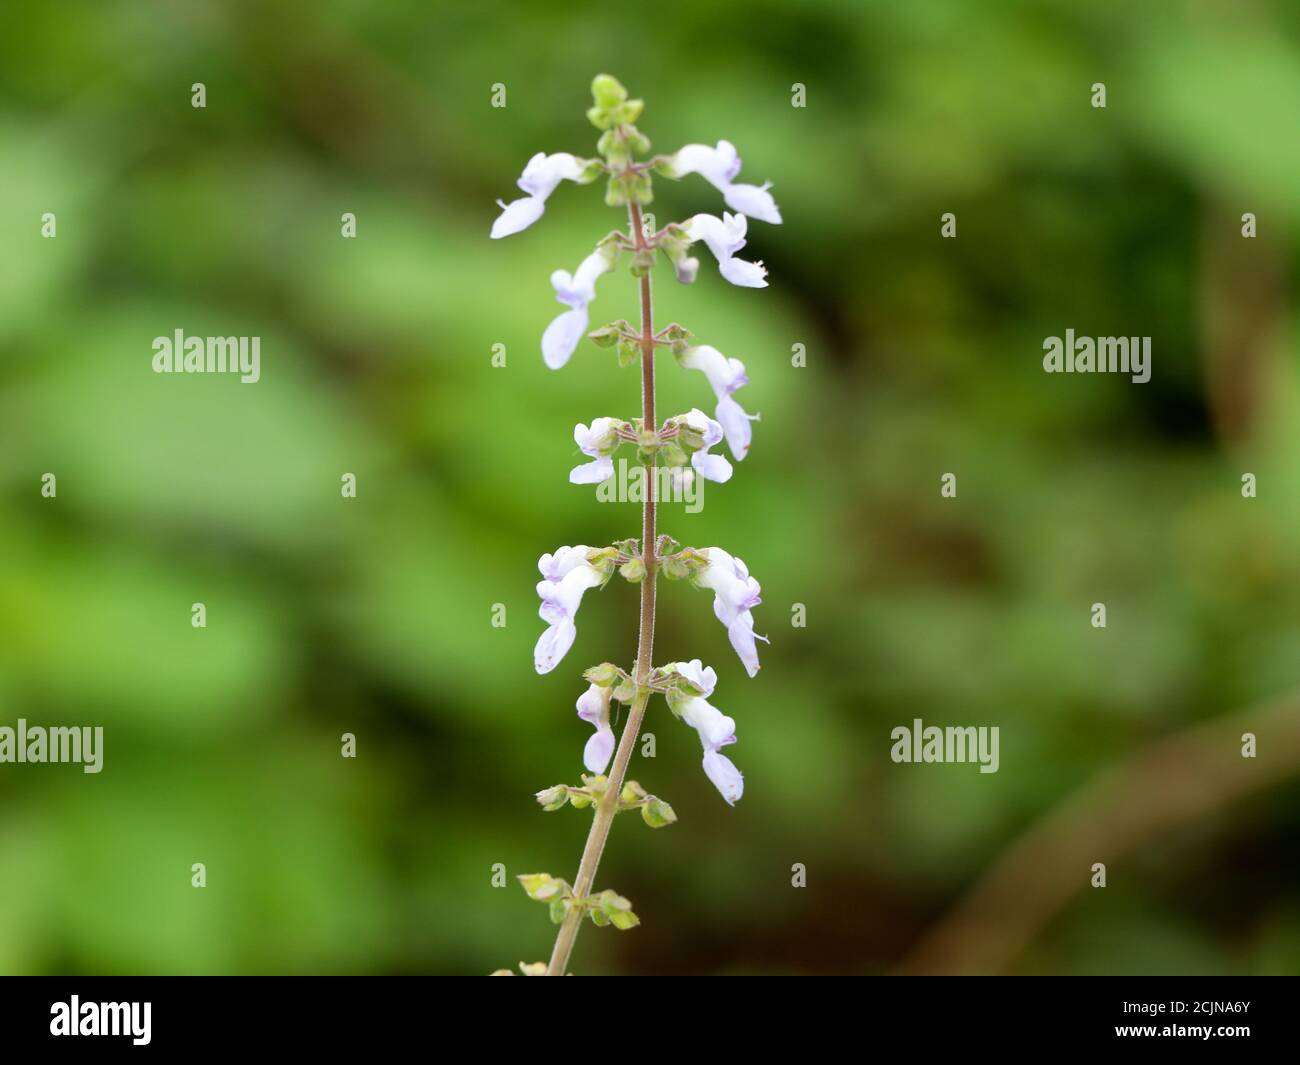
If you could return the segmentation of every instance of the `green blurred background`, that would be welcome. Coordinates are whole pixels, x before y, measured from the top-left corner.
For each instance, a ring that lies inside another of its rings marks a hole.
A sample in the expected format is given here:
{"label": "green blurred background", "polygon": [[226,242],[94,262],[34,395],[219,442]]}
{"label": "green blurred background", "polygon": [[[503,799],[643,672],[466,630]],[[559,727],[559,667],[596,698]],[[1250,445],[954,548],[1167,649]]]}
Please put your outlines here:
{"label": "green blurred background", "polygon": [[[752,224],[748,254],[769,265],[768,290],[726,286],[707,259],[693,287],[656,271],[657,314],[748,363],[744,405],[763,414],[750,456],[695,516],[667,507],[662,529],[743,556],[765,589],[757,627],[772,637],[759,678],[747,680],[702,592],[663,584],[657,659],[701,657],[720,671],[715,703],[737,720],[746,797],[730,810],[702,776],[698,739],[657,703],[648,720],[659,750],[631,773],[677,808],[679,824],[653,832],[631,816],[617,823],[597,883],[630,895],[644,925],[631,933],[585,928],[573,961],[577,972],[1293,972],[1300,968],[1300,711],[1284,706],[1300,683],[1300,468],[1294,275],[1300,184],[1300,9],[1290,2],[686,3],[87,2],[8,0],[0,43],[0,722],[104,725],[105,769],[0,765],[0,973],[481,972],[548,956],[554,928],[512,881],[522,871],[573,877],[590,815],[538,810],[531,793],[581,771],[580,669],[634,654],[636,590],[619,581],[586,598],[575,648],[553,675],[534,675],[536,557],[558,545],[635,536],[638,510],[568,484],[574,422],[636,410],[637,375],[587,344],[559,374],[543,367],[537,341],[557,308],[547,278],[624,220],[591,188],[560,187],[536,227],[502,242],[487,240],[496,207],[534,151],[594,152],[587,84],[608,69],[648,102],[640,125],[660,149],[732,139],[751,181],[773,180],[785,225]],[[177,330],[262,336],[262,382],[152,374],[151,338]],[[1081,851],[1042,817],[1155,742],[1221,720],[1203,760],[1117,777]],[[892,764],[889,730],[912,721],[1000,726],[1001,770]],[[1153,380],[1044,375],[1041,343],[1065,332],[1152,336]],[[1012,848],[1029,852],[1000,890],[1015,903],[983,930],[997,948],[935,932]],[[656,183],[659,222],[723,206],[700,178]],[[659,409],[712,408],[705,382],[664,360]],[[636,315],[634,284],[624,271],[603,280],[592,323]],[[1258,720],[1260,758],[1241,760],[1237,735]],[[1134,840],[1124,833],[1167,802],[1176,810]],[[1109,887],[1089,889],[1091,862],[1107,862]],[[941,213],[957,214],[957,240],[939,238]],[[1108,629],[1089,626],[1092,602],[1107,602]],[[342,212],[357,214],[358,239],[340,238]],[[1242,472],[1259,476],[1259,498],[1241,498]],[[57,213],[58,239],[40,239],[44,211]],[[358,499],[340,498],[342,473],[358,475]],[[958,498],[940,499],[942,473],[958,475]],[[358,758],[340,758],[341,733],[357,734]],[[58,474],[57,500],[38,494],[45,471]],[[1258,215],[1259,237],[1241,239],[1242,213]],[[194,601],[207,604],[208,628],[190,628]],[[208,887],[190,887],[191,863],[206,863]],[[193,82],[206,83],[207,109],[189,106]]]}

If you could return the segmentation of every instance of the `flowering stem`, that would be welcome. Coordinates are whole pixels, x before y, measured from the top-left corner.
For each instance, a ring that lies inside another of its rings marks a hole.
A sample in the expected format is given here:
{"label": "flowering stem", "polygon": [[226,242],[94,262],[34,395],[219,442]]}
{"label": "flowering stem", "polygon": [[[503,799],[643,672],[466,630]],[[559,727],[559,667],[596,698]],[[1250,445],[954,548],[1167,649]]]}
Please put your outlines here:
{"label": "flowering stem", "polygon": [[[616,813],[630,760],[637,741],[650,693],[649,687],[655,624],[656,558],[656,479],[654,471],[658,456],[653,454],[645,475],[641,551],[645,574],[641,584],[638,648],[634,673],[636,693],[618,745],[603,796],[597,805],[573,888],[574,899],[585,899],[591,895],[596,872]],[[656,428],[654,355],[655,349],[650,278],[647,272],[640,277],[642,400],[642,428]],[[559,930],[546,975],[564,976],[584,913],[580,906],[572,906],[566,913]],[[640,205],[631,201],[629,211],[633,240],[638,251],[646,248]]]}

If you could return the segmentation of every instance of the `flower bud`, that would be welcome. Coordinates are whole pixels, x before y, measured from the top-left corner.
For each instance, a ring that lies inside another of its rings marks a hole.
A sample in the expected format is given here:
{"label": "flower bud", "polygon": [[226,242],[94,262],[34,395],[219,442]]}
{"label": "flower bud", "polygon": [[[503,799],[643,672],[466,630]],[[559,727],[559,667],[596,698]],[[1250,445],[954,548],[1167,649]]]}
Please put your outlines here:
{"label": "flower bud", "polygon": [[632,199],[637,203],[643,206],[653,203],[653,189],[652,178],[648,172],[642,172],[635,175],[632,181],[630,192]]}
{"label": "flower bud", "polygon": [[672,807],[666,802],[660,799],[651,797],[650,801],[641,806],[641,814],[643,821],[652,828],[662,827],[676,822],[677,817]]}
{"label": "flower bud", "polygon": [[604,348],[613,347],[620,339],[621,331],[616,322],[589,332],[586,337],[599,347]]}
{"label": "flower bud", "polygon": [[568,801],[568,791],[564,785],[559,785],[537,792],[535,798],[547,813],[562,808]]}
{"label": "flower bud", "polygon": [[631,804],[638,803],[647,798],[647,794],[640,784],[634,780],[626,781],[620,794],[620,801],[624,803]]}
{"label": "flower bud", "polygon": [[619,702],[624,703],[630,703],[635,699],[636,693],[636,684],[630,677],[620,682],[620,684],[613,690],[612,697]]}
{"label": "flower bud", "polygon": [[628,142],[618,135],[618,131],[614,129],[606,129],[599,139],[597,145],[598,150],[611,167],[620,168],[631,161],[631,153]]}
{"label": "flower bud", "polygon": [[634,364],[640,355],[640,348],[638,343],[625,337],[618,342],[618,361],[621,369]]}
{"label": "flower bud", "polygon": [[619,572],[623,578],[632,583],[639,583],[644,579],[646,572],[644,563],[641,558],[634,558],[625,563],[620,567]]}
{"label": "flower bud", "polygon": [[[656,257],[654,249],[646,248],[635,253],[631,267],[632,276],[640,277],[648,275],[652,270],[655,264]],[[649,202],[648,200],[637,200],[642,203]]]}
{"label": "flower bud", "polygon": [[604,662],[585,671],[583,675],[588,682],[603,687],[611,687],[621,679],[621,671],[612,663]]}
{"label": "flower bud", "polygon": [[661,567],[661,571],[668,580],[679,580],[689,575],[690,571],[689,567],[680,555],[672,555],[665,559]]}
{"label": "flower bud", "polygon": [[592,96],[596,106],[602,109],[611,110],[624,102],[627,98],[627,90],[614,76],[606,74],[598,74],[593,79],[591,87]]}
{"label": "flower bud", "polygon": [[686,465],[688,460],[685,451],[676,441],[670,441],[660,447],[660,453],[666,465],[673,467],[678,467]]}
{"label": "flower bud", "polygon": [[605,197],[605,205],[613,207],[626,205],[628,201],[627,192],[627,184],[620,175],[614,175],[608,179]]}
{"label": "flower bud", "polygon": [[522,874],[517,877],[530,898],[539,901],[548,901],[569,891],[567,882],[555,879],[546,873],[536,873],[532,874]]}
{"label": "flower bud", "polygon": [[[650,139],[633,126],[627,130],[627,145],[635,154],[644,155],[650,152],[651,145]],[[635,116],[639,117],[642,101],[634,100],[625,105],[625,112],[631,114],[635,104]],[[635,117],[626,120],[630,122],[635,121]]]}
{"label": "flower bud", "polygon": [[627,930],[639,924],[639,919],[631,910],[631,901],[611,890],[602,891],[593,901],[615,927],[621,930]]}
{"label": "flower bud", "polygon": [[522,974],[526,976],[545,976],[547,971],[547,967],[546,963],[540,961],[533,963],[526,963],[520,962],[519,967]]}

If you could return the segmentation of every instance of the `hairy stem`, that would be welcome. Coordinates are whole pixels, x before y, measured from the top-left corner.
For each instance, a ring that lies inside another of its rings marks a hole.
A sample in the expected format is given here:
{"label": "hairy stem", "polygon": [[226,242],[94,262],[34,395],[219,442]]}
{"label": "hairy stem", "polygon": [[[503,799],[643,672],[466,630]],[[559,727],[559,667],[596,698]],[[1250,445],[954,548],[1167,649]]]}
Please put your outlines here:
{"label": "hairy stem", "polygon": [[[637,691],[617,748],[605,791],[596,808],[573,888],[575,900],[590,897],[596,873],[615,815],[633,750],[636,744],[650,693],[648,687],[653,648],[655,620],[656,562],[656,455],[646,469],[641,546],[645,575],[641,583],[638,647],[634,673]],[[648,273],[640,277],[641,326],[642,426],[649,429],[656,428],[654,359],[655,347],[650,279]],[[564,975],[585,912],[576,905],[567,912],[559,930],[548,967],[547,975]],[[639,251],[647,248],[639,204],[628,204],[632,236]]]}

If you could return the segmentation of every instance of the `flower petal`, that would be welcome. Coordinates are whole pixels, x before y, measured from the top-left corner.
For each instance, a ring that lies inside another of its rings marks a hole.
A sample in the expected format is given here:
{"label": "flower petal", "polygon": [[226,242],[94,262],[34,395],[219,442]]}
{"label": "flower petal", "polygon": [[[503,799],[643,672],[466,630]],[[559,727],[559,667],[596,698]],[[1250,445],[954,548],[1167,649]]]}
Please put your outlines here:
{"label": "flower petal", "polygon": [[743,776],[731,760],[716,750],[707,750],[703,757],[703,767],[706,775],[729,805],[734,805],[744,794]]}
{"label": "flower petal", "polygon": [[599,728],[588,740],[584,749],[584,764],[590,773],[603,773],[607,767],[615,749],[615,736],[610,727],[606,725]]}
{"label": "flower petal", "polygon": [[588,312],[584,306],[563,312],[549,324],[542,337],[541,347],[544,360],[547,366],[555,371],[562,368],[572,355],[585,332],[589,323]]}
{"label": "flower petal", "polygon": [[731,184],[724,191],[724,199],[727,205],[740,214],[772,224],[781,224],[782,220],[779,210],[771,194],[767,190],[769,185],[757,186],[750,184]]}
{"label": "flower petal", "polygon": [[728,460],[724,456],[709,454],[706,448],[692,453],[691,462],[694,469],[705,479],[719,483],[724,483],[729,480],[733,473],[733,468]]}
{"label": "flower petal", "polygon": [[566,618],[547,628],[536,643],[534,655],[536,673],[545,674],[554,669],[567,653],[576,639],[576,626],[571,619]]}
{"label": "flower petal", "polygon": [[502,214],[494,221],[490,235],[492,239],[498,239],[515,234],[529,227],[541,217],[544,211],[544,198],[529,196],[515,200],[508,204],[502,204]]}
{"label": "flower petal", "polygon": [[766,274],[766,269],[761,263],[751,262],[733,257],[719,261],[719,271],[724,278],[734,285],[741,287],[759,288],[767,287]]}
{"label": "flower petal", "polygon": [[602,483],[614,475],[614,470],[612,458],[608,456],[599,456],[591,462],[574,467],[569,473],[569,482],[575,484],[595,484]]}

